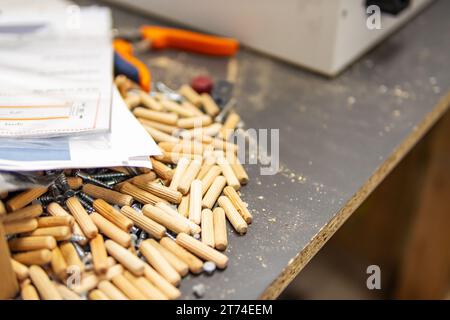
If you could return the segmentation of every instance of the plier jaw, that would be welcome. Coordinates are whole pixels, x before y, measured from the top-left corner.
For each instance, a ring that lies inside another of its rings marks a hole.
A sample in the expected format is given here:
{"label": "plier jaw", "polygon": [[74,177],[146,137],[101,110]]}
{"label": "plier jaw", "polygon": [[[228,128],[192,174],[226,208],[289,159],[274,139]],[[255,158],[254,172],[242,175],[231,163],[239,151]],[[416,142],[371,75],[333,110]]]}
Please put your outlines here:
{"label": "plier jaw", "polygon": [[214,56],[232,56],[237,52],[239,45],[235,39],[219,37],[178,29],[155,26],[143,26],[138,29],[115,31],[114,39],[115,60],[114,64],[116,74],[123,74],[135,81],[141,86],[143,90],[149,92],[150,88],[151,77],[150,72],[146,66],[133,55],[136,51],[141,52],[150,49],[160,50],[168,48],[181,50]]}

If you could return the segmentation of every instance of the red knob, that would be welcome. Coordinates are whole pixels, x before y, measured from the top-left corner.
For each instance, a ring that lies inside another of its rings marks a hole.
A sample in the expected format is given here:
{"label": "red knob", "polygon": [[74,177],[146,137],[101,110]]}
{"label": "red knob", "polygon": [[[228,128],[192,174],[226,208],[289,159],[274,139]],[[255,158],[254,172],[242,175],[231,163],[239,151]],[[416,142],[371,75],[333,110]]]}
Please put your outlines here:
{"label": "red knob", "polygon": [[213,82],[211,78],[207,76],[198,76],[194,78],[193,78],[191,82],[191,86],[196,92],[200,94],[203,93],[211,93],[213,86]]}

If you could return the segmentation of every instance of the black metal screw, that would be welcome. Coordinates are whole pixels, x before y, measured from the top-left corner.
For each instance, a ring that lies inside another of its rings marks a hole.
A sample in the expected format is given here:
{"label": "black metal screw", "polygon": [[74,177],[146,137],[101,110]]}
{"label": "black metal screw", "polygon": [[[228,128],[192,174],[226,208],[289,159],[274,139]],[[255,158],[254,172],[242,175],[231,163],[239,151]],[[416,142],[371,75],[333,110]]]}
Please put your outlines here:
{"label": "black metal screw", "polygon": [[61,190],[65,199],[72,197],[75,193],[75,191],[71,189],[67,181],[67,179],[64,173],[63,173],[56,179],[55,183],[57,187]]}
{"label": "black metal screw", "polygon": [[123,178],[128,176],[128,174],[120,172],[114,172],[112,173],[104,173],[91,175],[89,176],[95,179],[106,180],[113,180],[117,178]]}
{"label": "black metal screw", "polygon": [[47,194],[42,196],[37,199],[43,206],[45,206],[55,201],[55,198],[51,195],[50,195]]}
{"label": "black metal screw", "polygon": [[108,185],[105,183],[99,180],[94,178],[91,176],[80,171],[78,171],[74,174],[78,177],[79,177],[85,181],[92,183],[97,185],[108,189],[112,189],[112,186]]}

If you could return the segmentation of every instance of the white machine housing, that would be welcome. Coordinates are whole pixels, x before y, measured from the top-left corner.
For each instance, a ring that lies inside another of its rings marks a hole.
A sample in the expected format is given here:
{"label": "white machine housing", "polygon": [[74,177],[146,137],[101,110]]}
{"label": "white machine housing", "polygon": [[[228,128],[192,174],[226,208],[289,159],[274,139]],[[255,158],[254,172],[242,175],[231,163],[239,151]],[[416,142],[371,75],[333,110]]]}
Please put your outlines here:
{"label": "white machine housing", "polygon": [[198,30],[237,38],[242,44],[256,50],[323,74],[334,77],[363,54],[397,29],[433,0],[412,0],[409,6],[397,16],[381,13],[381,29],[368,29],[367,22],[369,15],[366,10],[366,0],[360,0],[234,0],[107,0],[110,2],[122,4]]}

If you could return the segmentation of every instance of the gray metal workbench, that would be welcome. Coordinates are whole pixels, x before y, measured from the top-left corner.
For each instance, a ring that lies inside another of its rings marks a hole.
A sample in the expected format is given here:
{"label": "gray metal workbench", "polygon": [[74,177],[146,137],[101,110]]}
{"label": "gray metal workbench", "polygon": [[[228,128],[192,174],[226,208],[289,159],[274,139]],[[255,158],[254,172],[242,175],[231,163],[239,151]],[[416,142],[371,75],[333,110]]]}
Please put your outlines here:
{"label": "gray metal workbench", "polygon": [[[230,245],[226,252],[231,261],[228,268],[211,276],[189,276],[181,282],[182,298],[193,298],[192,286],[202,282],[206,287],[205,299],[238,299],[275,298],[411,148],[446,110],[450,101],[450,43],[448,35],[450,31],[450,2],[440,0],[334,80],[329,80],[284,63],[245,49],[237,54],[238,74],[235,96],[238,102],[237,108],[247,128],[276,128],[280,130],[280,169],[278,174],[271,176],[261,176],[257,165],[247,166],[251,180],[241,191],[255,217],[247,235],[240,237],[230,231]],[[206,57],[173,51],[147,53],[144,59],[151,69],[153,77],[175,88],[199,74],[211,74],[215,79],[226,78],[228,60]],[[114,7],[114,21],[117,27],[133,27],[156,22],[151,19]]]}

